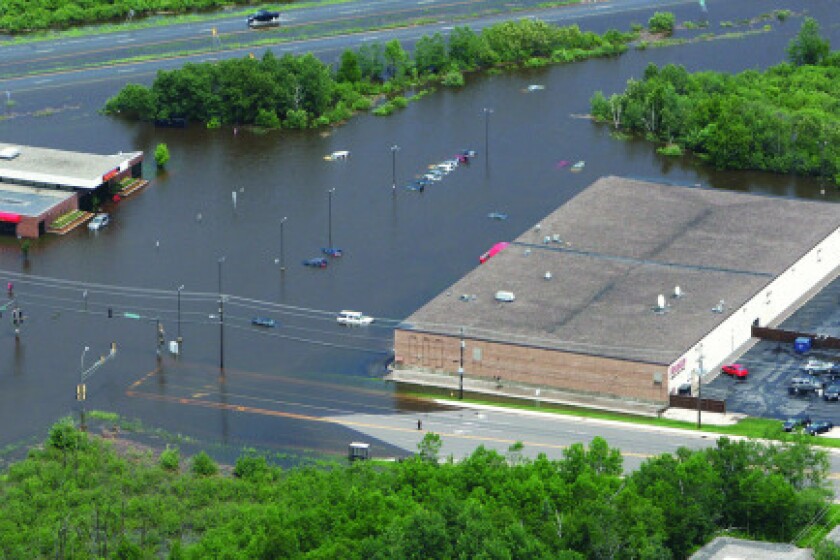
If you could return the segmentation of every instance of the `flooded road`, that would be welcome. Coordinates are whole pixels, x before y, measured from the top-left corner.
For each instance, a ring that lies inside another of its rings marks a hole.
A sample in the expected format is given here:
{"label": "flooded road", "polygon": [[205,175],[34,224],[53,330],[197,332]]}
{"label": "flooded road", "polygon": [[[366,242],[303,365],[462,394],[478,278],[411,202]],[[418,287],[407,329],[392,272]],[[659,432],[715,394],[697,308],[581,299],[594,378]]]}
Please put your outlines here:
{"label": "flooded road", "polygon": [[[354,413],[375,414],[414,410],[420,404],[397,395],[380,378],[391,352],[391,327],[478,264],[478,256],[496,242],[513,239],[603,174],[840,202],[835,188],[822,194],[816,181],[757,173],[716,172],[689,158],[669,159],[657,155],[649,143],[611,139],[609,129],[584,119],[593,91],[619,92],[630,77],[641,77],[647,62],[684,64],[687,68],[732,71],[769,66],[783,60],[785,47],[802,21],[792,18],[769,33],[662,49],[632,50],[622,57],[488,77],[468,77],[467,88],[434,93],[385,119],[363,114],[336,130],[257,134],[244,130],[165,130],[100,116],[96,111],[115,89],[94,84],[76,90],[43,90],[13,106],[18,115],[0,122],[4,142],[98,153],[143,149],[148,154],[144,173],[153,183],[142,192],[112,208],[112,225],[97,234],[82,228],[63,237],[49,236],[33,244],[28,264],[21,260],[16,239],[0,239],[0,281],[14,280],[16,296],[27,318],[18,342],[5,315],[0,331],[0,445],[44,436],[49,425],[64,415],[79,415],[74,391],[81,372],[117,341],[119,353],[88,380],[86,408],[114,411],[164,431],[233,447],[256,446],[286,452],[305,450],[342,454],[356,433],[322,418]],[[477,149],[478,157],[420,193],[401,188],[432,165],[465,148]],[[750,1],[733,6],[709,1],[710,19],[734,21],[787,6],[782,2]],[[170,341],[181,331],[184,341],[181,358],[156,354],[158,320]],[[340,327],[334,318],[341,309],[357,309],[378,319],[364,328]],[[317,256],[330,240],[345,253],[324,269],[306,268],[300,261]],[[836,17],[837,2],[809,2],[810,13],[825,23]],[[158,142],[166,142],[172,155],[165,173],[156,174],[152,155]],[[583,28],[629,27],[628,21],[588,19]],[[352,152],[347,161],[327,162],[322,157],[338,149]],[[557,166],[560,160],[587,162],[580,174]],[[255,315],[276,319],[274,329],[251,326]],[[840,29],[823,24],[824,33],[840,45]],[[225,294],[223,331],[219,325],[218,292]],[[490,211],[508,214],[507,220],[488,220]],[[396,451],[374,443],[377,455]],[[544,90],[527,92],[528,84],[544,84]],[[394,166],[398,189],[392,189]]]}

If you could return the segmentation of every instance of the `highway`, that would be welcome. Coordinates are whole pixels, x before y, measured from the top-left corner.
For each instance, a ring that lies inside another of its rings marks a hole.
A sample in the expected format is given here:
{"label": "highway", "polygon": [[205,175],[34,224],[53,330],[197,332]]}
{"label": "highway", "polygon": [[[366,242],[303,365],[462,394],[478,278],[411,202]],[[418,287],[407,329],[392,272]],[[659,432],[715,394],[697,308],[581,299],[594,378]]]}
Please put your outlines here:
{"label": "highway", "polygon": [[455,26],[468,26],[475,30],[506,20],[527,17],[560,24],[573,24],[590,17],[611,14],[640,12],[639,21],[645,22],[654,9],[694,3],[683,0],[619,0],[592,2],[555,8],[542,8],[537,0],[508,3],[501,0],[480,0],[456,2],[442,0],[386,1],[361,0],[337,6],[328,5],[283,12],[284,24],[279,28],[255,31],[247,28],[244,17],[251,11],[239,11],[182,23],[131,28],[124,31],[96,31],[94,27],[87,35],[28,42],[0,42],[0,89],[18,94],[43,89],[67,88],[94,83],[105,84],[116,92],[125,82],[151,83],[157,71],[177,68],[189,62],[206,62],[261,53],[268,48],[278,55],[312,52],[327,62],[337,61],[340,52],[348,48],[357,48],[361,43],[378,41],[383,43],[396,38],[407,48],[421,37],[439,32],[445,34]]}

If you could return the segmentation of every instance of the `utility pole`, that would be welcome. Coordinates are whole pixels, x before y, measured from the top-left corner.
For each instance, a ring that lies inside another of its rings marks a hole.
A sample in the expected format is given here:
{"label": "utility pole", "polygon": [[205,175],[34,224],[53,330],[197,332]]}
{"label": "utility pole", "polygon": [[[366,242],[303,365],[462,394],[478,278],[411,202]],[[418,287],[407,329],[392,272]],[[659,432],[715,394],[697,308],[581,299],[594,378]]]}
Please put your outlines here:
{"label": "utility pole", "polygon": [[461,327],[460,332],[460,356],[458,372],[459,374],[459,400],[463,400],[464,371],[464,354],[465,346],[464,333],[464,329],[465,328]]}
{"label": "utility pole", "polygon": [[219,304],[219,314],[220,336],[220,369],[224,371],[224,316],[222,288],[222,265],[225,260],[224,256],[218,259],[218,282]]}
{"label": "utility pole", "polygon": [[484,107],[483,111],[485,119],[485,163],[489,162],[489,115],[493,113],[493,109]]}
{"label": "utility pole", "polygon": [[284,239],[284,224],[288,218],[284,216],[280,222],[280,269],[281,273],[285,271],[285,262]]}
{"label": "utility pole", "polygon": [[80,375],[79,382],[76,389],[76,399],[81,403],[80,414],[80,430],[86,431],[85,405],[86,395],[86,379],[90,377],[98,368],[111,359],[115,357],[117,349],[117,343],[112,341],[109,354],[102,356],[92,365],[85,370],[84,363],[85,355],[91,349],[87,346],[85,346],[80,359]]}
{"label": "utility pole", "polygon": [[703,364],[703,347],[701,343],[698,348],[699,353],[698,360],[698,386],[697,409],[697,428],[700,429],[701,427],[701,420],[702,398],[702,386]]}
{"label": "utility pole", "polygon": [[180,356],[182,342],[181,327],[181,293],[184,288],[184,285],[180,285],[177,292],[178,296],[177,305],[178,318],[177,327],[177,340],[178,352]]}
{"label": "utility pole", "polygon": [[392,154],[392,191],[395,192],[396,186],[396,154],[401,148],[397,145],[392,145],[390,149]]}

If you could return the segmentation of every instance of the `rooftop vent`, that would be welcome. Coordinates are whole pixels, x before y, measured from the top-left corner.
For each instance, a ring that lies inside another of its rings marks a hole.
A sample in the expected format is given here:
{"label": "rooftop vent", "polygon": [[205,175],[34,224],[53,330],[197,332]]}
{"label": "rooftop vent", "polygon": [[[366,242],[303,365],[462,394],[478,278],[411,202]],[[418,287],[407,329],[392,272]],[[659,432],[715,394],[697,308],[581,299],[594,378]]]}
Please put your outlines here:
{"label": "rooftop vent", "polygon": [[723,313],[725,310],[725,302],[722,298],[715,307],[711,308],[713,312],[718,313]]}
{"label": "rooftop vent", "polygon": [[552,276],[551,272],[549,271],[547,271],[544,275],[544,279],[547,280],[551,280]]}
{"label": "rooftop vent", "polygon": [[7,147],[0,150],[0,159],[9,160],[14,159],[20,155],[20,149],[17,147]]}
{"label": "rooftop vent", "polygon": [[681,286],[675,286],[674,290],[673,297],[678,299],[682,297],[683,293],[680,287]]}
{"label": "rooftop vent", "polygon": [[495,294],[495,299],[500,302],[513,302],[515,299],[515,293],[508,291],[497,291]]}
{"label": "rooftop vent", "polygon": [[654,312],[658,314],[664,314],[667,310],[665,298],[663,294],[659,294],[657,298],[657,304],[652,308]]}

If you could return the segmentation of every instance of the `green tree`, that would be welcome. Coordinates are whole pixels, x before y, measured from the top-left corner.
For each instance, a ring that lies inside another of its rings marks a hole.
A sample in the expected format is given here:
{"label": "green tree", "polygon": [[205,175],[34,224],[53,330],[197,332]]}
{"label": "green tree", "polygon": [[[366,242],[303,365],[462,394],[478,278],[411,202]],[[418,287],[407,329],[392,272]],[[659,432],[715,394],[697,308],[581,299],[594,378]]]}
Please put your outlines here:
{"label": "green tree", "polygon": [[803,22],[799,32],[795,38],[791,40],[787,48],[787,53],[789,61],[795,65],[799,66],[804,65],[815,65],[820,63],[830,52],[830,42],[820,35],[820,27],[818,22],[814,18],[806,17]]}
{"label": "green tree", "polygon": [[157,101],[153,91],[143,85],[135,84],[127,84],[117,95],[108,99],[103,110],[107,114],[119,114],[131,119],[140,120],[151,120],[155,117],[157,110]]}
{"label": "green tree", "polygon": [[156,147],[154,155],[156,164],[158,168],[164,168],[170,160],[170,153],[168,147],[165,143],[159,143]]}
{"label": "green tree", "polygon": [[362,77],[362,73],[359,63],[359,58],[356,52],[348,49],[342,53],[340,63],[336,75],[337,81],[353,83],[361,81]]}
{"label": "green tree", "polygon": [[446,43],[443,37],[440,33],[436,33],[430,37],[425,35],[419,39],[415,45],[414,54],[414,61],[418,71],[421,74],[434,74],[439,73],[448,65],[448,57]]}
{"label": "green tree", "polygon": [[439,453],[442,446],[442,442],[439,435],[431,432],[427,432],[418,444],[418,450],[421,458],[426,461],[436,463],[439,459]]}
{"label": "green tree", "polygon": [[655,12],[648,22],[648,29],[653,33],[662,33],[668,36],[672,35],[676,21],[673,13],[667,12]]}

